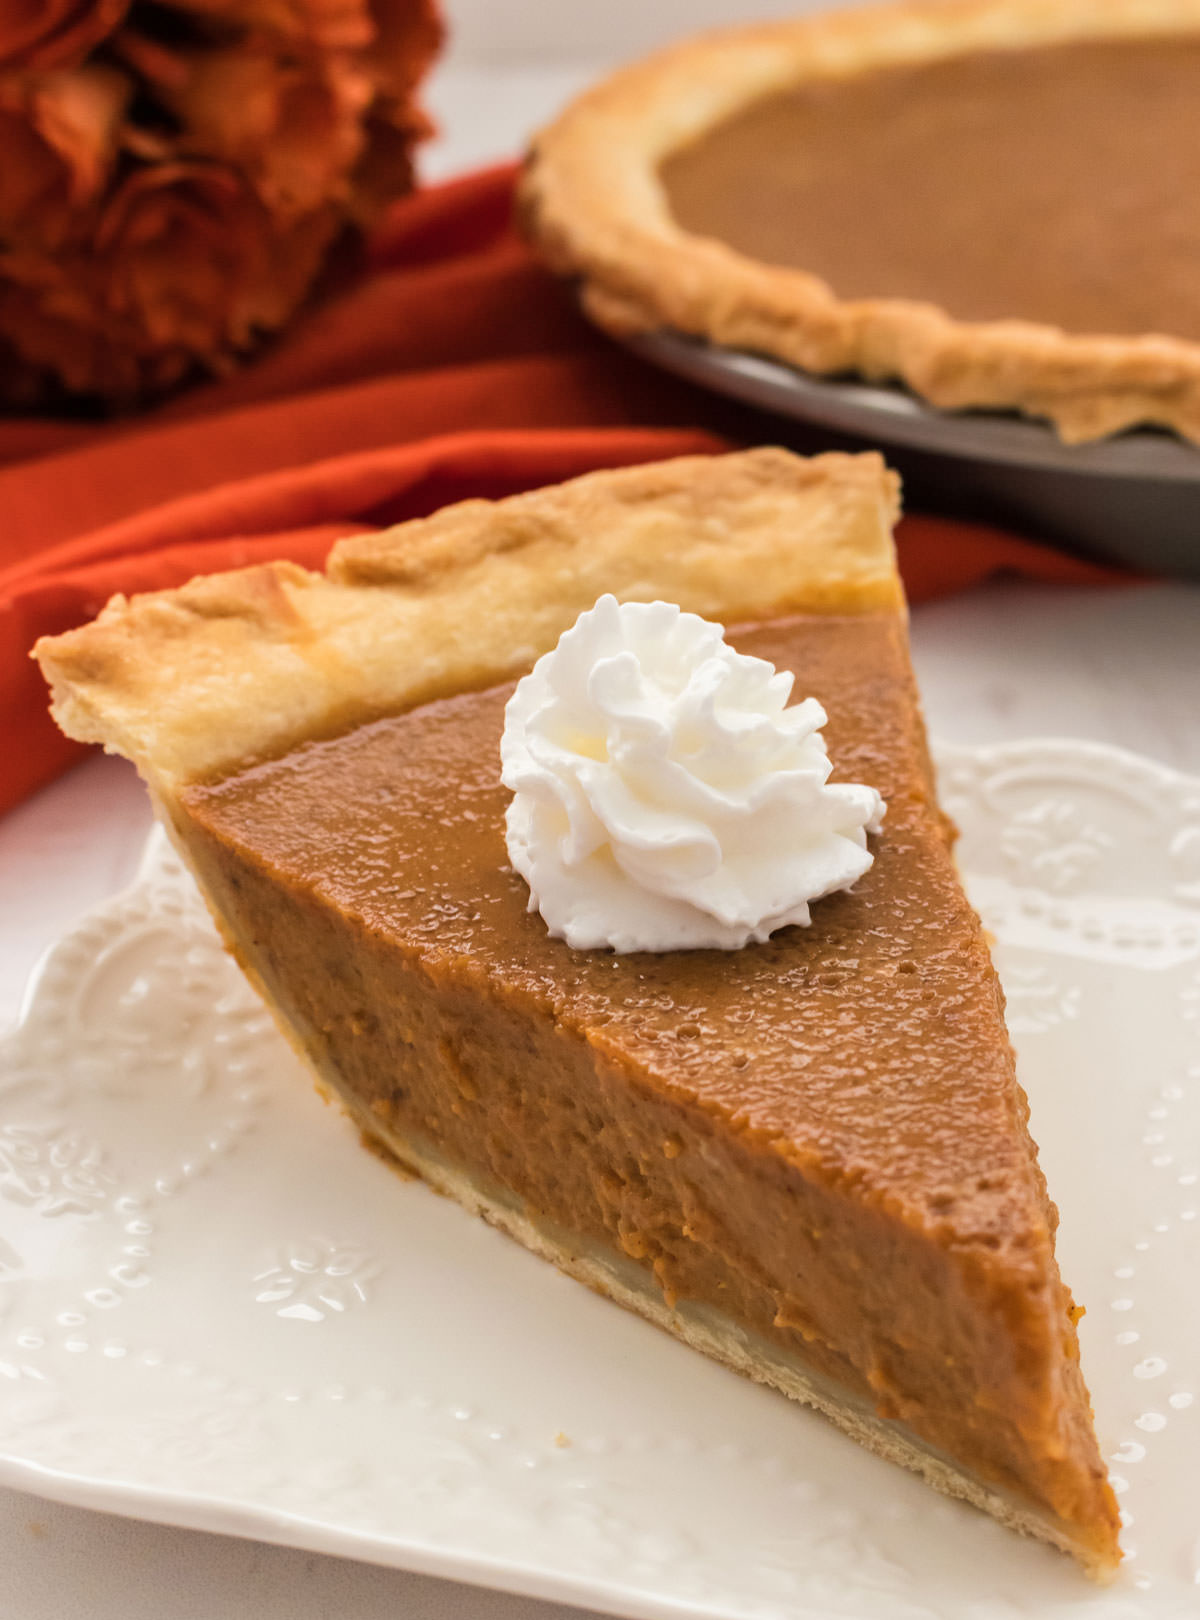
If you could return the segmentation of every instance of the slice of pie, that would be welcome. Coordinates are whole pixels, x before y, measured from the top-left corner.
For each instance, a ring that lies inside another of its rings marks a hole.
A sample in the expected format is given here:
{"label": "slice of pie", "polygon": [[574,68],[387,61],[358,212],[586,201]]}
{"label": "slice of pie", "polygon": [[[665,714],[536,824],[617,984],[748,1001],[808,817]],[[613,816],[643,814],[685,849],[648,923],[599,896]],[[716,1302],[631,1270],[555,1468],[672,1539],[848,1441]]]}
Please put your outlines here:
{"label": "slice of pie", "polygon": [[[877,456],[801,458],[766,449],[598,474],[495,504],[476,501],[336,547],[322,576],[283,563],[194,581],[177,591],[112,602],[95,623],[38,645],[61,726],[133,759],[235,953],[293,1041],[373,1143],[561,1268],[730,1366],[816,1407],[869,1448],[1106,1573],[1117,1563],[1117,1512],[1098,1451],[1078,1356],[1074,1309],[1053,1256],[1056,1216],[1037,1163],[986,941],[956,877],[947,825],[936,805],[890,538],[897,486]],[[509,685],[606,591],[626,600],[664,599],[730,626],[733,645],[797,673],[797,693],[820,699],[837,777],[876,785],[889,806],[870,871],[852,888],[815,903],[811,922],[736,951],[578,952],[551,936],[506,856],[499,745]]]}
{"label": "slice of pie", "polygon": [[811,371],[900,380],[938,407],[1016,408],[1052,420],[1066,440],[1090,439],[1149,421],[1200,441],[1200,193],[1194,182],[1196,84],[1200,84],[1200,5],[1194,0],[910,0],[701,37],[625,70],[581,98],[536,141],[523,184],[523,208],[530,235],[554,267],[581,280],[585,308],[617,333],[664,327],[777,358]]}

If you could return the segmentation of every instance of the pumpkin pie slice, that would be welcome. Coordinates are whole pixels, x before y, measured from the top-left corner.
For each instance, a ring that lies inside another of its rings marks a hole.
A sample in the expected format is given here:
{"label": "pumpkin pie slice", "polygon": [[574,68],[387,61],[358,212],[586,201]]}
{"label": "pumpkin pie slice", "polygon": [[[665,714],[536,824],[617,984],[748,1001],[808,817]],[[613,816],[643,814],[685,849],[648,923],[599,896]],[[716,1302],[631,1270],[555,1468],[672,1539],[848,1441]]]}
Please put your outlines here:
{"label": "pumpkin pie slice", "polygon": [[1200,441],[1200,195],[1194,181],[1195,96],[1200,76],[1200,4],[1189,0],[907,0],[698,37],[628,68],[581,97],[536,140],[523,182],[523,210],[530,236],[552,266],[578,280],[588,313],[617,334],[664,328],[775,357],[814,373],[898,380],[937,407],[1015,409],[1051,420],[1066,441],[1093,439],[1145,421]]}
{"label": "pumpkin pie slice", "polygon": [[[1074,1307],[1054,1261],[1055,1212],[1039,1169],[986,941],[954,871],[949,827],[937,808],[890,536],[898,487],[877,456],[798,457],[768,449],[597,474],[494,504],[476,500],[335,548],[323,576],[283,563],[195,580],[178,590],[110,603],[95,623],[38,645],[61,727],[133,759],[234,953],[326,1090],[340,1099],[370,1143],[559,1267],[725,1364],[820,1410],[865,1446],[1105,1574],[1118,1562],[1116,1506],[1100,1459],[1079,1359]],[[506,856],[499,744],[511,684],[605,591],[623,600],[666,600],[726,625],[733,645],[797,674],[797,693],[820,699],[836,778],[874,784],[889,806],[865,877],[812,905],[812,921],[738,950],[574,951],[550,933]]]}

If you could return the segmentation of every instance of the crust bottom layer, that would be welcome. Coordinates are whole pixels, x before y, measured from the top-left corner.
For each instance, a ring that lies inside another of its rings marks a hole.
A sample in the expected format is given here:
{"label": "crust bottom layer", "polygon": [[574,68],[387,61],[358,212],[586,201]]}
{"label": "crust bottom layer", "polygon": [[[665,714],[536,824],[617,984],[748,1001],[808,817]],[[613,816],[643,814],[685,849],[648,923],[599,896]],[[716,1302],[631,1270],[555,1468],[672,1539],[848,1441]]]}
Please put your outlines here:
{"label": "crust bottom layer", "polygon": [[1092,1579],[1107,1583],[1114,1568],[1063,1521],[971,1474],[959,1462],[924,1442],[903,1424],[880,1418],[858,1399],[710,1306],[681,1301],[672,1309],[652,1275],[629,1258],[541,1222],[496,1188],[487,1187],[422,1143],[401,1136],[334,1081],[318,1075],[321,1090],[334,1095],[360,1130],[368,1144],[404,1172],[409,1172],[599,1294],[632,1311],[708,1357],[819,1412],[872,1453],[912,1471],[944,1495],[969,1502],[1012,1530],[1048,1543],[1078,1560]]}

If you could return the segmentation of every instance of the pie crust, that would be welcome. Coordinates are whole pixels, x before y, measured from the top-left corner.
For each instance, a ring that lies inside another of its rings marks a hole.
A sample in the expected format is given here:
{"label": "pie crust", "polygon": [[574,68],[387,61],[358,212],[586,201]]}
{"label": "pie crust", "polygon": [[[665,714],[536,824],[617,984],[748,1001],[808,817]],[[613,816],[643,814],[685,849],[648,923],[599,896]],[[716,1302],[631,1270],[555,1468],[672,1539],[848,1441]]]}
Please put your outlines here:
{"label": "pie crust", "polygon": [[841,300],[818,276],[757,261],[712,238],[690,234],[674,221],[658,170],[663,160],[761,98],[809,82],[973,53],[1119,38],[1140,39],[1200,31],[1200,0],[904,0],[889,4],[702,36],[629,67],[583,95],[535,140],[521,185],[520,206],[527,234],[554,270],[578,278],[584,309],[617,336],[665,327],[733,349],[764,353],[816,374],[858,373],[872,380],[899,380],[937,408],[1015,409],[1050,420],[1066,442],[1090,441],[1141,423],[1161,425],[1200,442],[1200,343],[1168,336],[1094,337],[1022,320],[971,322],[955,319],[934,304],[896,298]]}
{"label": "pie crust", "polygon": [[687,458],[588,476],[499,502],[467,501],[389,530],[345,540],[334,547],[323,575],[283,562],[194,579],[179,590],[112,600],[92,624],[38,644],[36,655],[53,689],[55,719],[68,734],[132,759],[159,795],[256,758],[271,758],[297,742],[459,691],[481,689],[527,669],[606,590],[627,601],[661,598],[725,623],[796,611],[854,612],[902,604],[889,534],[899,506],[899,482],[877,455],[831,454],[805,460],[769,446],[735,456]]}

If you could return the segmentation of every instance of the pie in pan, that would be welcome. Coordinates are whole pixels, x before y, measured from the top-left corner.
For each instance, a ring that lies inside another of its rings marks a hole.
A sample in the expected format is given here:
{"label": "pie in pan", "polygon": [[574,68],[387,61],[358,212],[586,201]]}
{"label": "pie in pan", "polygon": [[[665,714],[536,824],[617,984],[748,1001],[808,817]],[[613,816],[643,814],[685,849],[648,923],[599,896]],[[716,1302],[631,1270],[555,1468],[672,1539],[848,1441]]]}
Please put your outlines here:
{"label": "pie in pan", "polygon": [[1200,189],[1195,182],[1196,97],[1200,88],[1200,0],[909,0],[700,37],[628,68],[585,94],[536,140],[523,178],[521,207],[528,235],[554,269],[578,279],[586,311],[617,335],[664,328],[774,357],[810,372],[899,381],[938,408],[1014,409],[1051,420],[1065,441],[1091,440],[1139,424],[1157,424],[1200,441]]}
{"label": "pie in pan", "polygon": [[[864,1445],[1107,1575],[1119,1560],[1116,1506],[1097,1447],[1070,1298],[1054,1259],[1055,1212],[1039,1168],[985,937],[955,874],[951,830],[937,808],[891,540],[898,485],[877,455],[802,458],[763,449],[596,474],[494,504],[477,500],[335,547],[324,575],[281,563],[196,580],[175,591],[112,601],[95,622],[38,645],[60,726],[134,760],[233,952],[327,1092],[339,1098],[371,1144],[578,1279],[737,1370],[818,1408]],[[836,775],[874,783],[889,806],[869,871],[849,889],[816,902],[810,923],[737,950],[577,951],[551,936],[506,855],[499,741],[511,685],[606,591],[625,601],[666,600],[729,626],[732,645],[791,671],[824,708]]]}

